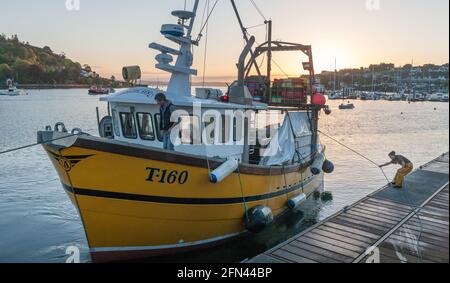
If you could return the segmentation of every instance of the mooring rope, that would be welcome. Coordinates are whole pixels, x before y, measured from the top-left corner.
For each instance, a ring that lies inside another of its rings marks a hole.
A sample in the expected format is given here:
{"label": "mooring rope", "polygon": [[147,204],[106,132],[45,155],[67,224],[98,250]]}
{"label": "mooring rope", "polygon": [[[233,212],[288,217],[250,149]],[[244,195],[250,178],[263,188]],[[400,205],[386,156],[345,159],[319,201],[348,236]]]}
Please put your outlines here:
{"label": "mooring rope", "polygon": [[[416,244],[417,252],[417,257],[420,263],[421,261],[422,263],[422,257],[420,249],[420,239],[422,236],[424,229],[423,223],[421,218],[419,214],[421,210],[421,207],[416,206],[412,201],[407,194],[404,194],[405,201],[406,201],[408,206],[413,210],[417,210],[417,213],[415,215],[419,221],[420,229]],[[327,137],[338,144],[342,146],[361,157],[378,167],[388,182],[389,185],[391,182],[387,176],[387,175],[382,167],[374,161],[362,154],[346,145],[334,138],[327,134],[322,132],[323,131],[318,130],[318,132]]]}
{"label": "mooring rope", "polygon": [[238,173],[238,177],[240,186],[241,194],[243,202],[245,212],[245,216],[247,221],[249,220],[248,209],[247,203],[245,195],[242,181],[241,176],[240,168],[239,165],[237,169]]}
{"label": "mooring rope", "polygon": [[24,149],[30,148],[36,146],[37,146],[55,141],[56,141],[72,137],[82,135],[79,133],[75,134],[73,134],[66,136],[53,139],[42,142],[35,143],[19,147],[11,149],[5,150],[6,151],[1,151],[0,154],[1,155],[17,151]]}
{"label": "mooring rope", "polygon": [[383,169],[383,168],[380,167],[379,164],[362,154],[346,145],[334,138],[327,134],[322,132],[323,131],[318,130],[318,132],[327,137],[333,141],[344,147],[354,153],[366,160],[373,164],[378,168],[379,168],[382,173],[387,181],[389,182],[387,183],[391,183],[391,182],[387,176],[387,175]]}

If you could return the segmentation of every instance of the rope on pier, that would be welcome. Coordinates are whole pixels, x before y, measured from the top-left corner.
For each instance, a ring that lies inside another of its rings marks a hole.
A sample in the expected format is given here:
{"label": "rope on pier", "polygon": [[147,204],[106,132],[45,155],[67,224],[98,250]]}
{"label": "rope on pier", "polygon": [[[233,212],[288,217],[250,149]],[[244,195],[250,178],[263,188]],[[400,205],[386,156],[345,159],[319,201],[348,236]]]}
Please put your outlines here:
{"label": "rope on pier", "polygon": [[[420,240],[422,236],[424,229],[423,223],[421,218],[419,214],[421,209],[414,205],[410,198],[409,198],[407,194],[405,194],[405,199],[406,201],[413,210],[418,209],[417,213],[415,215],[418,220],[420,227],[419,236],[418,234],[416,245],[417,253],[417,257],[420,263],[421,261],[422,263],[422,255],[420,249]],[[388,184],[391,183],[385,172],[382,167],[381,167],[374,161],[362,154],[346,145],[334,138],[327,134],[322,132],[323,131],[318,130],[318,132],[327,137],[333,141],[347,149],[375,165],[379,168],[384,176],[388,182]]]}

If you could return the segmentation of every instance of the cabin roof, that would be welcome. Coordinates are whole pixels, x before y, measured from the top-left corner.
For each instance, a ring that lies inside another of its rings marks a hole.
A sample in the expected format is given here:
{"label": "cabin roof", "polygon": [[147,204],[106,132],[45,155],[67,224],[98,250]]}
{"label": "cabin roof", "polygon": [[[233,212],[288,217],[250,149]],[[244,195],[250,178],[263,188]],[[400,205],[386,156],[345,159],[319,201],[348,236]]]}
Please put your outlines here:
{"label": "cabin roof", "polygon": [[195,104],[200,104],[204,107],[210,108],[233,109],[257,109],[262,110],[267,109],[267,104],[255,102],[250,106],[223,102],[211,99],[200,99],[193,96],[179,96],[169,95],[163,90],[157,88],[139,87],[136,87],[125,90],[100,98],[101,101],[116,103],[139,104],[156,105],[155,96],[160,93],[167,95],[168,99],[176,106],[186,106],[191,107]]}

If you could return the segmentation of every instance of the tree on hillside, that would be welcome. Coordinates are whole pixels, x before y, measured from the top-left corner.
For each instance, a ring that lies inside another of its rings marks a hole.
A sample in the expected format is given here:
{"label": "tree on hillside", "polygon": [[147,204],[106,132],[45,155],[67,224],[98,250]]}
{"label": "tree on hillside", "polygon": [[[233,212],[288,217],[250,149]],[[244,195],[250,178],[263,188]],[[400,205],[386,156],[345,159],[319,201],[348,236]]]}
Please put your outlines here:
{"label": "tree on hillside", "polygon": [[16,44],[20,43],[18,38],[17,34],[13,35],[11,38],[11,42],[15,44]]}
{"label": "tree on hillside", "polygon": [[31,80],[31,83],[42,83],[42,76],[44,75],[44,71],[42,66],[40,65],[34,64],[29,66],[27,71],[26,73]]}
{"label": "tree on hillside", "polygon": [[12,77],[12,70],[9,65],[5,64],[0,64],[0,84],[3,84],[7,79]]}
{"label": "tree on hillside", "polygon": [[43,51],[49,54],[53,54],[53,52],[50,47],[46,46],[44,46],[43,49]]}

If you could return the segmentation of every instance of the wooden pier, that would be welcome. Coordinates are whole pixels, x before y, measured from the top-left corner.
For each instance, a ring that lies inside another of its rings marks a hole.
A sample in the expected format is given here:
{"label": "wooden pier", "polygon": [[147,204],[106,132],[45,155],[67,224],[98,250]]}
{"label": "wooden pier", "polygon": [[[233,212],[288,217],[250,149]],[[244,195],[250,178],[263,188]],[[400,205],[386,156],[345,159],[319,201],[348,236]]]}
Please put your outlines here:
{"label": "wooden pier", "polygon": [[351,206],[346,208],[296,236],[272,249],[248,261],[250,263],[367,263],[377,262],[384,263],[438,263],[449,263],[449,154],[447,153],[421,167],[405,179],[405,188],[400,190],[387,186],[370,195]]}

